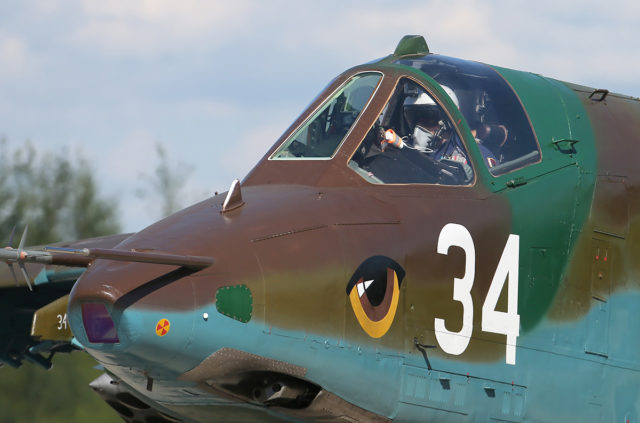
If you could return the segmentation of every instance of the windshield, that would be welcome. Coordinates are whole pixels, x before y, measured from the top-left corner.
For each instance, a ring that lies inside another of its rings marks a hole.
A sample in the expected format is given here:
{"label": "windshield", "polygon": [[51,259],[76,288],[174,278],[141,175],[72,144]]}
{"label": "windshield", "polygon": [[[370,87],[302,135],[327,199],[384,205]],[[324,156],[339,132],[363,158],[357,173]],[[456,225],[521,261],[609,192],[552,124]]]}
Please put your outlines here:
{"label": "windshield", "polygon": [[380,73],[363,73],[355,76],[348,80],[329,97],[281,146],[270,159],[326,159],[331,158],[349,131],[368,102],[382,77]]}

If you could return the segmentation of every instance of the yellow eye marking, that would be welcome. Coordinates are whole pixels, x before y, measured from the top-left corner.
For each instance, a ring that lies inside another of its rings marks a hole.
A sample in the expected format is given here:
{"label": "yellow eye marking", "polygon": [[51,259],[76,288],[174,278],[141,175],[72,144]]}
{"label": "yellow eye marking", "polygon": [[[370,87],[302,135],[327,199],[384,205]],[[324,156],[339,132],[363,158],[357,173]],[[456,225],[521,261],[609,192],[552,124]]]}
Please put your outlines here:
{"label": "yellow eye marking", "polygon": [[357,289],[354,285],[354,287],[349,294],[350,301],[355,315],[361,326],[368,335],[374,338],[379,338],[386,334],[393,322],[397,309],[399,298],[399,285],[396,271],[393,272],[394,277],[392,297],[388,312],[385,317],[378,321],[373,321],[367,316],[362,307]]}

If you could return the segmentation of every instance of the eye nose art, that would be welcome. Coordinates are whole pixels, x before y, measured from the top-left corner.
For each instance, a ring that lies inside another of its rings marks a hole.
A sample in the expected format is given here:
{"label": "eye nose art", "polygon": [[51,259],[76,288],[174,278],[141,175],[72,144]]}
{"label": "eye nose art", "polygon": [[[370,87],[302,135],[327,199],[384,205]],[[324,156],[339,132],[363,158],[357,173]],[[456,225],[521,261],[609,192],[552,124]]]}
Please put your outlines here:
{"label": "eye nose art", "polygon": [[384,256],[373,256],[364,261],[356,270],[347,285],[346,292],[349,297],[354,313],[360,325],[367,334],[374,338],[380,338],[386,334],[394,320],[399,300],[399,291],[405,272],[399,264],[392,259]]}

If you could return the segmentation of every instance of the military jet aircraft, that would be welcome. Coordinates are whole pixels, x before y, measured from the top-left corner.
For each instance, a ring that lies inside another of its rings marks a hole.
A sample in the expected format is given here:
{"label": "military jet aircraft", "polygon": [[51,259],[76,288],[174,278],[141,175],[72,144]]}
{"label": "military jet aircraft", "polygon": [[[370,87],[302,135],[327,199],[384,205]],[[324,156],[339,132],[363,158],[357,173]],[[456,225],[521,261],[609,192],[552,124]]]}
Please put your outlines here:
{"label": "military jet aircraft", "polygon": [[[640,418],[640,335],[632,326],[640,320],[639,166],[640,100],[529,73],[433,54],[422,36],[405,36],[390,56],[347,70],[330,83],[241,182],[235,180],[228,191],[179,212],[136,233],[37,248],[7,247],[0,255],[7,264],[1,311],[13,324],[2,328],[2,362],[17,367],[25,358],[49,368],[52,353],[83,349],[102,365],[106,373],[90,385],[128,422],[578,422],[638,422]],[[14,287],[11,275],[19,269],[30,286]]]}

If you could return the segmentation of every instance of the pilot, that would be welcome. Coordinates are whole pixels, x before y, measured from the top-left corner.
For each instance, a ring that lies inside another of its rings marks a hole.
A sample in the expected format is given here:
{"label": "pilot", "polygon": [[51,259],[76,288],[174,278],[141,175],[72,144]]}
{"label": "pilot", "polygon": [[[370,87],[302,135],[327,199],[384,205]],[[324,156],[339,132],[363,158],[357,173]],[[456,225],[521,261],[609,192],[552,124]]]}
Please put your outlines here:
{"label": "pilot", "polygon": [[[425,153],[432,153],[437,150],[450,139],[451,132],[451,128],[446,128],[444,122],[446,119],[440,106],[426,92],[422,92],[417,95],[405,98],[403,106],[403,114],[410,128],[414,128],[411,132],[411,138],[414,148]],[[443,86],[443,88],[458,107],[457,95],[448,87]]]}
{"label": "pilot", "polygon": [[[448,160],[460,163],[470,179],[472,172],[467,160],[466,151],[461,141],[441,107],[425,91],[415,96],[406,98],[403,105],[403,112],[406,120],[410,127],[413,127],[411,138],[414,148],[427,154],[437,161]],[[447,86],[442,85],[443,90],[447,93],[458,109],[459,103],[457,96],[453,90]]]}
{"label": "pilot", "polygon": [[[495,151],[499,152],[503,148],[507,141],[509,136],[509,132],[505,125],[499,125],[482,123],[478,123],[472,131],[472,133],[481,148],[490,152]],[[497,163],[496,158],[493,156],[493,166]],[[492,168],[492,165],[488,166]]]}
{"label": "pilot", "polygon": [[[432,160],[452,166],[455,161],[465,176],[463,181],[470,181],[473,176],[473,171],[468,160],[466,149],[442,107],[435,102],[433,98],[422,89],[416,94],[405,98],[402,104],[402,113],[408,126],[409,135],[402,137],[392,129],[383,130],[380,137],[381,143],[381,150],[383,153],[388,145],[399,149],[407,148],[423,154]],[[486,148],[480,144],[477,144],[488,167],[493,167],[497,163],[494,155]],[[443,90],[447,93],[455,105],[459,107],[458,97],[449,86],[442,85]]]}
{"label": "pilot", "polygon": [[[460,163],[467,167],[467,159],[464,147],[441,107],[425,91],[415,96],[406,98],[403,105],[403,110],[406,121],[413,129],[411,136],[414,148],[430,155],[437,160],[452,160]],[[490,149],[483,145],[479,138],[474,135],[486,165],[490,168],[497,164],[496,158]],[[443,90],[447,93],[455,105],[460,108],[457,96],[453,90],[447,86],[442,85]]]}

